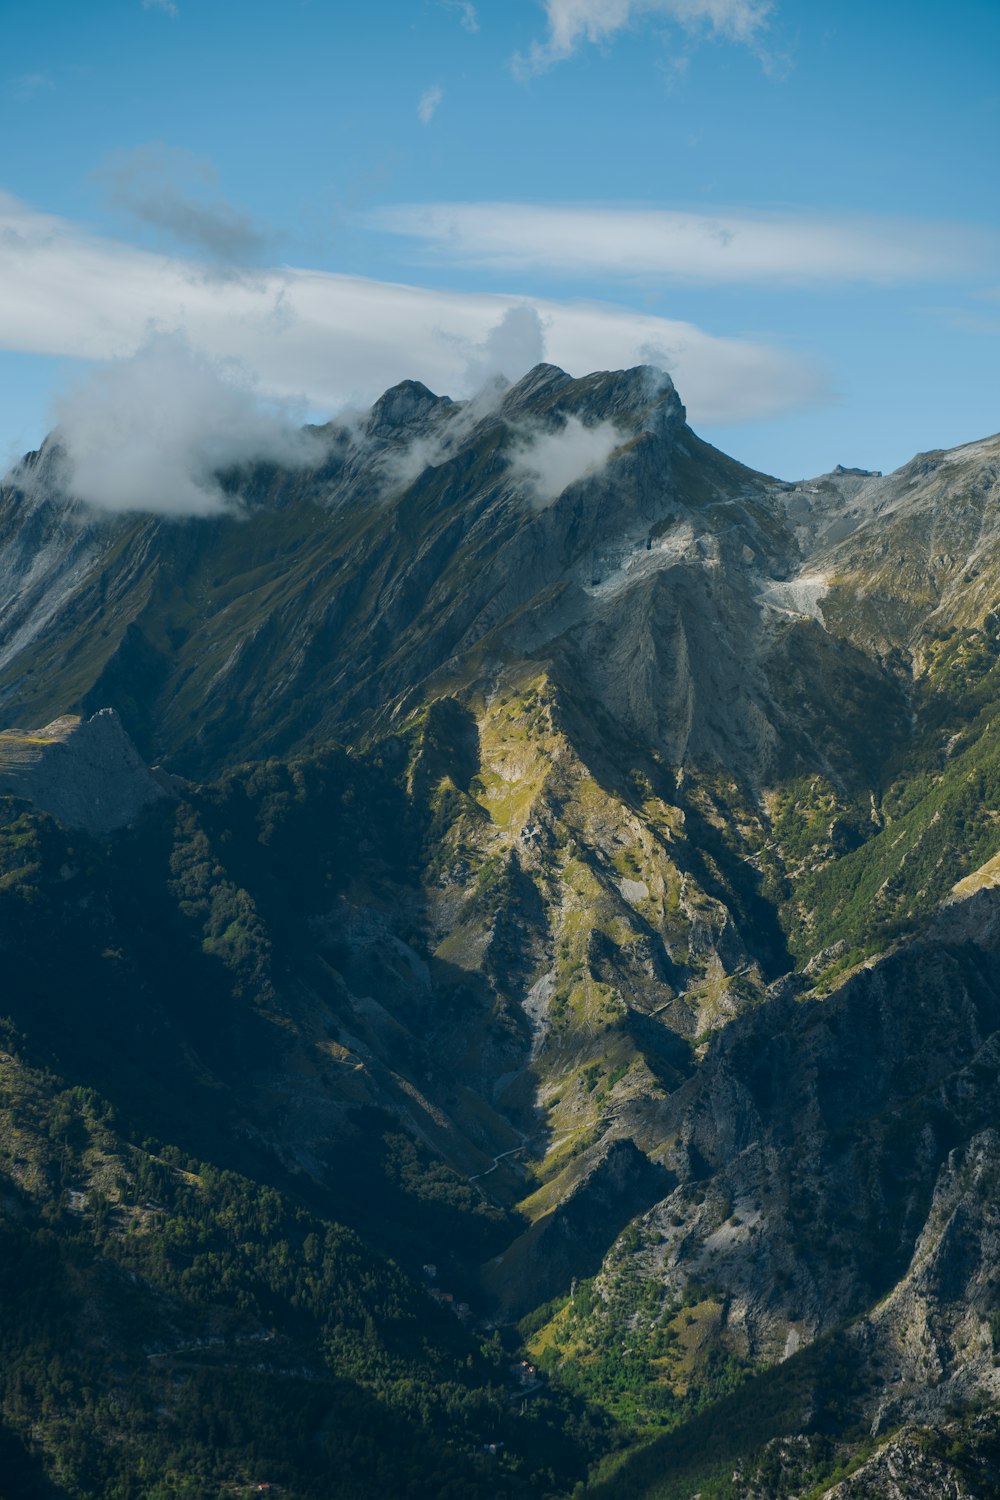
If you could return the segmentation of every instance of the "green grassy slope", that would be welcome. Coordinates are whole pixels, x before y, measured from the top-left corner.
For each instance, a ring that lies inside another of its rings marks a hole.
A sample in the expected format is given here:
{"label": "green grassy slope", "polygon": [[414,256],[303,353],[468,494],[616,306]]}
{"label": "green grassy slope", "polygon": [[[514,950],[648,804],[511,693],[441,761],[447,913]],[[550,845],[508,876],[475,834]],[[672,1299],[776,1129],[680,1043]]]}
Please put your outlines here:
{"label": "green grassy slope", "polygon": [[[238,1495],[267,1480],[292,1497],[540,1494],[569,1484],[602,1439],[579,1405],[546,1397],[521,1418],[510,1402],[509,1351],[433,1303],[418,1264],[442,1238],[472,1261],[488,1251],[505,1218],[386,1114],[354,1112],[364,1151],[331,1141],[333,1174],[343,1151],[344,1169],[328,1187],[287,1166],[265,1140],[275,1121],[236,1087],[248,1070],[259,1074],[304,1020],[287,967],[305,889],[327,893],[325,874],[346,864],[320,815],[327,798],[348,807],[364,774],[336,753],[297,768],[264,767],[155,818],[109,852],[8,801],[2,804],[0,911],[5,950],[5,1042],[0,1064],[0,1302],[4,1308],[0,1411],[13,1459],[39,1491],[79,1499]],[[333,1207],[404,1252],[407,1272],[334,1219]],[[371,834],[379,805],[374,792],[359,815]],[[338,837],[359,838],[348,812]],[[230,846],[224,872],[211,841]],[[486,1442],[502,1442],[501,1457],[481,1453]]]}

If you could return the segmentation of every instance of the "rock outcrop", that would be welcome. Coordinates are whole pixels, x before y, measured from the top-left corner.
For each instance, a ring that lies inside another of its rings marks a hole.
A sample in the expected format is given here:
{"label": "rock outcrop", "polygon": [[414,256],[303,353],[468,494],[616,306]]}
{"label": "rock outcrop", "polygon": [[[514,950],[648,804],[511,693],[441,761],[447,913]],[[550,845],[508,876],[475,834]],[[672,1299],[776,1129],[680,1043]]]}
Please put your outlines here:
{"label": "rock outcrop", "polygon": [[159,778],[145,766],[114,709],[102,709],[87,720],[77,716],[62,716],[38,730],[9,729],[0,733],[0,793],[21,797],[55,817],[68,828],[78,827],[100,836],[133,823],[144,809],[169,794],[167,778]]}
{"label": "rock outcrop", "polygon": [[[71,703],[86,715],[0,735],[0,789],[99,836],[136,821],[169,790],[139,752],[200,779],[170,819],[93,854],[117,895],[100,934],[80,869],[21,856],[66,838],[15,810],[10,899],[62,931],[76,953],[94,944],[90,992],[122,998],[92,1050],[125,1048],[136,1099],[150,1073],[215,1077],[244,1140],[335,1199],[338,1213],[416,1264],[438,1261],[479,1312],[515,1315],[561,1299],[538,1341],[553,1380],[613,1353],[638,1423],[683,1424],[720,1399],[797,1383],[796,1402],[745,1425],[754,1446],[788,1438],[796,1464],[825,1348],[857,1384],[813,1403],[838,1430],[888,1440],[899,1423],[943,1423],[948,1402],[1000,1401],[996,1375],[1000,1064],[1000,609],[999,441],[924,456],[888,477],[845,469],[793,486],[747,470],[696,437],[669,378],[647,368],[574,377],[542,364],[513,386],[458,403],[404,381],[364,416],[323,427],[323,460],[291,475],[268,465],[225,477],[242,513],[181,522],[135,514],[95,520],[59,494],[54,462],[28,461],[0,491],[0,696],[6,722],[40,723]],[[598,430],[598,462],[538,486],[525,452]],[[951,1483],[906,1440],[871,1459],[870,1486]],[[37,977],[35,928],[13,991],[61,1016],[63,978]],[[166,1017],[157,1036],[132,1024],[143,984]],[[126,850],[148,883],[146,908],[115,880]]]}
{"label": "rock outcrop", "polygon": [[988,1453],[988,1443],[979,1448],[963,1444],[961,1469],[956,1467],[953,1456],[955,1445],[965,1436],[954,1426],[950,1429],[932,1430],[905,1428],[844,1480],[825,1492],[820,1500],[988,1500],[996,1494],[1000,1473],[995,1454]]}

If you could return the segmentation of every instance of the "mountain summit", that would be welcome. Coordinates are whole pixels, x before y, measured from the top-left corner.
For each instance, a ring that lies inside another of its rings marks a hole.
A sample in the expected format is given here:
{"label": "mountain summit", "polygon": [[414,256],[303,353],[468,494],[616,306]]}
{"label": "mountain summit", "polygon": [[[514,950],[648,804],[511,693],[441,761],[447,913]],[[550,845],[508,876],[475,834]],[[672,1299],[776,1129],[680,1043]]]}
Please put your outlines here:
{"label": "mountain summit", "polygon": [[15,472],[2,494],[7,592],[0,689],[7,713],[35,723],[64,711],[116,706],[144,753],[186,774],[207,774],[250,754],[288,751],[395,719],[444,670],[462,678],[474,656],[550,658],[557,672],[586,675],[625,726],[675,760],[717,748],[719,703],[736,705],[724,732],[743,742],[747,758],[764,764],[773,747],[775,706],[755,664],[773,648],[773,602],[795,598],[795,577],[810,572],[802,496],[797,513],[786,488],[725,458],[691,433],[670,378],[648,367],[576,380],[545,364],[488,402],[453,403],[410,381],[392,388],[358,424],[321,428],[328,457],[305,476],[260,469],[232,477],[242,502],[227,519],[179,523],[141,516],[99,518]]}
{"label": "mountain summit", "polygon": [[[5,1169],[20,1208],[7,1229],[50,1292],[72,1263],[80,1296],[67,1304],[94,1413],[67,1496],[87,1495],[87,1463],[119,1480],[136,1456],[112,1415],[126,1398],[142,1409],[140,1446],[203,1486],[248,1467],[255,1440],[239,1422],[230,1382],[253,1407],[289,1494],[328,1496],[338,1449],[349,1453],[345,1494],[565,1496],[588,1474],[594,1496],[726,1495],[739,1500],[818,1492],[844,1468],[931,1475],[989,1473],[995,1456],[975,1411],[996,1401],[997,873],[1000,844],[1000,438],[924,455],[888,476],[847,468],[792,485],[749,470],[696,437],[670,379],[651,367],[573,377],[545,365],[461,403],[405,381],[364,412],[317,429],[311,469],[250,466],[221,475],[232,511],[206,519],[97,515],[58,490],[56,469],[28,461],[0,489],[0,710],[6,723],[47,725],[0,734],[0,901],[10,999],[11,1127]],[[64,1473],[59,1425],[86,1402],[20,1330],[11,1345],[32,1379],[0,1391],[17,1461]],[[182,1416],[207,1400],[217,1415],[218,1453]],[[363,1438],[384,1417],[403,1435],[390,1462]]]}

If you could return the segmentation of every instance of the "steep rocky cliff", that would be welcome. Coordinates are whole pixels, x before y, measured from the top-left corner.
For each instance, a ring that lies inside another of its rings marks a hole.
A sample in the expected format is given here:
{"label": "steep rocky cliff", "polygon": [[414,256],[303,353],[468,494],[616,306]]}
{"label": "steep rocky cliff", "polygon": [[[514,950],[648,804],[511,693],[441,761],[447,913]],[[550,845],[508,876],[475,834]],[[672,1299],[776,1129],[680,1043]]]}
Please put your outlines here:
{"label": "steep rocky cliff", "polygon": [[[187,1160],[221,1164],[342,1222],[411,1275],[428,1318],[453,1305],[475,1369],[486,1321],[501,1321],[508,1353],[537,1363],[579,1446],[549,1457],[530,1420],[505,1421],[497,1472],[513,1493],[563,1493],[602,1450],[594,1494],[776,1497],[820,1492],[894,1494],[904,1481],[975,1494],[990,1466],[975,1410],[997,1406],[996,1216],[1000,799],[1000,570],[995,570],[998,440],[919,458],[892,476],[843,469],[793,487],[748,471],[692,434],[670,380],[647,368],[575,379],[542,365],[513,387],[463,405],[406,381],[357,422],[321,428],[326,457],[306,473],[261,468],[225,475],[233,514],[207,520],[97,519],[60,492],[51,445],[12,474],[0,493],[0,567],[8,589],[0,663],[0,717],[47,728],[0,734],[4,937],[10,1020],[26,1063],[115,1106],[129,1151],[180,1141]],[[159,1222],[92,1146],[73,1157],[61,1201],[114,1260],[117,1229],[156,1240]],[[602,460],[572,467],[573,433],[600,434]],[[11,1397],[4,1409],[27,1432],[39,1413]],[[42,1171],[19,1187],[45,1202]],[[304,1232],[286,1253],[305,1268]]]}
{"label": "steep rocky cliff", "polygon": [[64,716],[39,729],[31,731],[12,729],[0,731],[0,793],[24,798],[52,815],[68,828],[79,827],[96,834],[106,834],[134,822],[141,812],[168,793],[169,779],[157,779],[144,765],[113,709],[102,709],[86,721],[77,716]]}
{"label": "steep rocky cliff", "polygon": [[[184,773],[204,774],[249,754],[283,752],[391,722],[448,683],[483,682],[519,657],[548,661],[623,729],[675,765],[710,755],[753,775],[796,753],[795,706],[777,702],[788,635],[805,629],[831,705],[825,713],[816,694],[806,709],[830,724],[839,698],[865,691],[856,663],[829,645],[812,605],[796,606],[812,536],[783,488],[722,456],[691,433],[670,379],[646,368],[576,380],[542,365],[490,408],[448,402],[408,383],[387,394],[361,427],[325,429],[329,457],[312,474],[283,477],[269,469],[231,478],[243,499],[229,519],[168,523],[139,516],[99,521],[53,492],[43,464],[15,471],[0,498],[12,603],[1,690],[7,714],[27,721],[108,703],[123,713],[145,752]],[[550,494],[524,465],[524,452],[575,422],[620,436],[604,465]],[[895,684],[885,677],[879,690],[894,702]],[[23,540],[32,527],[41,546]]]}

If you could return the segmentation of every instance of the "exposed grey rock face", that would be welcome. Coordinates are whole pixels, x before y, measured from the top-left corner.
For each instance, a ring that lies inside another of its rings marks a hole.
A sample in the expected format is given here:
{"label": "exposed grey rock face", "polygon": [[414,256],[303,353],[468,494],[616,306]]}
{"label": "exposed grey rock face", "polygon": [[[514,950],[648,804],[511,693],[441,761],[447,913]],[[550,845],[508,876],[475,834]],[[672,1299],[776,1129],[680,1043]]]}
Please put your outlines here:
{"label": "exposed grey rock face", "polygon": [[[362,722],[390,722],[426,693],[427,681],[443,671],[464,675],[468,655],[552,654],[571,675],[582,658],[596,665],[595,693],[613,689],[625,725],[672,759],[711,750],[733,732],[754,766],[768,758],[771,735],[755,664],[767,611],[743,551],[783,577],[799,554],[768,479],[726,459],[695,438],[670,378],[650,367],[573,377],[542,364],[505,392],[464,403],[437,397],[414,381],[388,391],[364,419],[324,427],[327,455],[314,471],[283,476],[265,467],[232,478],[248,505],[243,518],[169,524],[135,514],[94,525],[60,497],[53,479],[16,470],[0,496],[0,573],[12,601],[7,647],[0,655],[0,695],[20,722],[37,722],[61,709],[115,705],[138,738],[173,768],[201,776],[246,757],[352,735]],[[611,423],[622,439],[602,468],[579,477],[539,510],[511,463],[520,446],[573,420],[588,429]],[[45,494],[40,542],[19,540]],[[703,673],[704,639],[719,643],[718,671]],[[599,659],[607,644],[614,658],[602,677]]]}
{"label": "exposed grey rock face", "polygon": [[[513,386],[458,403],[404,381],[365,414],[327,426],[324,461],[292,475],[263,465],[226,479],[243,513],[180,523],[135,515],[97,521],[61,499],[53,459],[28,461],[0,492],[0,696],[7,722],[40,723],[66,706],[84,715],[0,736],[0,787],[99,835],[131,822],[165,793],[112,713],[92,710],[114,703],[145,754],[207,779],[245,759],[286,758],[328,739],[379,746],[378,778],[357,785],[370,815],[384,797],[408,860],[406,877],[359,836],[335,904],[310,912],[281,1001],[300,1030],[235,1096],[253,1102],[282,1161],[335,1185],[345,1140],[362,1147],[375,1109],[450,1167],[463,1191],[526,1215],[475,1256],[500,1307],[517,1314],[593,1274],[615,1336],[644,1341],[684,1298],[735,1359],[780,1366],[790,1382],[835,1338],[849,1349],[861,1388],[855,1416],[881,1440],[900,1422],[939,1422],[950,1401],[1000,1400],[997,1185],[1000,1181],[1000,896],[959,893],[931,924],[938,872],[986,882],[932,842],[897,898],[891,884],[942,813],[920,822],[887,784],[921,724],[920,673],[958,626],[989,627],[1000,662],[1000,525],[1000,442],[923,456],[888,478],[847,468],[791,486],[747,470],[697,438],[669,378],[647,367],[575,378],[542,364]],[[890,952],[801,998],[869,932],[862,921],[812,943],[817,919],[855,895],[850,882],[824,903],[809,883],[894,821],[892,849],[870,900],[901,903]],[[214,963],[231,913],[268,907],[274,845],[206,829],[205,900],[226,916],[204,934]],[[905,1435],[874,1458],[840,1496],[971,1494],[941,1459]],[[542,492],[519,462],[527,446],[611,425],[606,461]],[[978,784],[969,763],[955,840],[992,867],[996,845],[967,814],[996,816],[1000,772]],[[271,764],[267,823],[330,772]],[[941,755],[922,749],[917,780],[933,790],[961,736],[928,705]],[[977,685],[974,712],[1000,701]],[[346,799],[321,824],[336,832]]]}
{"label": "exposed grey rock face", "polygon": [[419,381],[404,381],[388,390],[373,406],[366,422],[366,430],[369,436],[382,439],[396,435],[402,430],[416,427],[439,407],[447,408],[453,404],[448,398],[438,397]]}
{"label": "exposed grey rock face", "polygon": [[966,1147],[951,1152],[939,1174],[929,1212],[908,1272],[857,1331],[871,1368],[884,1378],[883,1395],[875,1408],[873,1430],[890,1431],[902,1420],[933,1420],[950,1406],[961,1407],[976,1394],[988,1394],[994,1403],[1000,1393],[1000,1370],[994,1364],[998,1303],[997,1267],[1000,1254],[1000,1205],[996,1197],[1000,1177],[1000,1136],[991,1128],[975,1136]]}
{"label": "exposed grey rock face", "polygon": [[909,945],[860,973],[824,1002],[781,997],[735,1018],[713,1041],[702,1067],[661,1106],[657,1132],[677,1141],[665,1158],[680,1185],[645,1216],[631,1267],[676,1297],[690,1281],[720,1285],[726,1293],[728,1326],[735,1344],[760,1359],[780,1360],[814,1337],[856,1319],[858,1345],[875,1380],[869,1418],[881,1431],[903,1420],[930,1420],[976,1389],[1000,1395],[989,1319],[1000,1304],[995,1273],[1000,1246],[996,1185],[1000,1178],[1000,1141],[990,1127],[1000,1105],[1000,989],[994,972],[997,893],[983,890],[964,906],[947,907],[934,937]]}
{"label": "exposed grey rock face", "polygon": [[168,795],[167,785],[147,769],[114,710],[104,708],[87,720],[67,715],[36,731],[13,729],[0,733],[0,792],[25,798],[69,827],[79,827],[100,836],[132,823],[146,807]]}
{"label": "exposed grey rock face", "polygon": [[[847,644],[922,650],[911,638],[933,612],[936,625],[980,614],[995,580],[998,441],[923,456],[887,478],[845,468],[792,486],[751,471],[697,439],[669,377],[649,367],[574,377],[541,364],[513,386],[471,402],[453,402],[410,380],[391,388],[364,417],[320,428],[328,449],[316,469],[286,474],[266,465],[232,477],[247,506],[242,519],[170,523],[139,515],[95,521],[59,495],[57,466],[37,456],[13,472],[0,492],[0,698],[19,722],[39,722],[61,710],[116,706],[144,750],[184,773],[206,776],[249,756],[290,751],[394,723],[446,676],[464,681],[520,654],[548,657],[573,686],[581,680],[625,731],[672,764],[713,757],[762,785],[781,760],[844,779],[839,739],[860,690],[879,702],[873,734],[906,718],[898,679]],[[600,471],[585,474],[539,511],[519,483],[511,459],[527,435],[558,431],[571,419],[589,427],[611,422],[623,437]]]}
{"label": "exposed grey rock face", "polygon": [[[849,789],[864,746],[872,802],[895,738],[910,731],[909,681],[861,642],[913,650],[911,632],[934,616],[971,619],[995,581],[1000,518],[997,440],[920,458],[888,478],[847,469],[793,486],[753,473],[696,438],[669,377],[647,367],[575,378],[542,364],[509,389],[470,403],[452,402],[411,381],[392,388],[363,419],[330,425],[327,457],[313,472],[246,474],[244,517],[175,524],[133,516],[96,524],[59,502],[52,471],[29,464],[0,495],[0,579],[7,595],[0,689],[20,723],[115,703],[143,749],[192,774],[209,776],[245,757],[292,753],[320,740],[377,735],[448,695],[488,706],[522,674],[548,674],[552,710],[512,710],[501,751],[497,713],[470,732],[492,763],[449,770],[477,831],[457,840],[451,869],[488,854],[526,894],[519,927],[506,909],[470,935],[456,916],[476,895],[474,868],[441,884],[439,938],[500,991],[530,992],[574,936],[565,918],[605,913],[578,962],[624,1000],[669,1088],[675,1087],[671,1025],[692,1038],[735,1016],[732,1034],[709,1047],[702,1069],[662,1107],[645,1077],[615,1128],[647,1150],[671,1139],[679,1190],[650,1215],[643,1270],[677,1289],[696,1275],[724,1283],[740,1347],[771,1359],[867,1308],[905,1273],[949,1151],[985,1127],[995,1088],[977,1084],[978,1112],[960,1107],[963,1072],[998,1029],[994,990],[980,986],[968,948],[985,949],[993,915],[967,903],[930,942],[858,976],[826,1004],[773,995],[760,1015],[739,1015],[762,983],[760,925],[734,915],[724,870],[697,863],[713,827],[692,802],[681,812],[684,779],[708,765],[763,793],[783,777],[821,774]],[[106,833],[163,794],[112,715],[0,741],[2,785],[77,825]],[[517,475],[517,444],[570,425],[613,424],[622,437],[605,462],[539,507]],[[519,1011],[504,1003],[462,1080],[499,1102],[532,1046],[546,1068],[559,1046],[537,1044]],[[601,1201],[605,1248],[619,1210],[646,1211],[645,1192],[600,1198],[617,1159],[586,1158],[595,1178],[577,1184],[543,1233],[547,1247],[591,1227],[575,1205]],[[346,966],[357,1046],[371,1049],[408,1015],[383,973],[370,985],[355,952]],[[563,811],[575,799],[579,835],[602,895],[552,896],[565,884]],[[514,812],[488,816],[530,774],[551,788],[518,834]],[[736,873],[748,889],[774,834],[749,815]],[[608,813],[619,773],[645,764],[646,783]],[[664,826],[647,824],[648,773],[672,803]],[[922,1101],[904,1141],[899,1109],[911,1097]],[[434,1140],[422,1102],[408,1124]],[[508,1139],[482,1141],[488,1158]],[[446,769],[435,761],[428,797]]]}
{"label": "exposed grey rock face", "polygon": [[821,1500],[984,1500],[995,1493],[996,1474],[983,1474],[986,1487],[958,1471],[930,1446],[927,1433],[905,1428],[845,1480],[825,1492]]}
{"label": "exposed grey rock face", "polygon": [[57,617],[95,565],[109,539],[109,528],[82,507],[65,504],[60,495],[58,455],[50,443],[38,453],[28,455],[9,476],[9,483],[0,484],[0,667],[14,660],[36,640]]}

